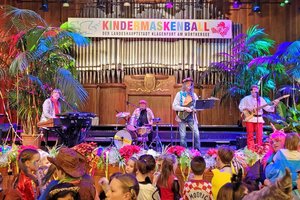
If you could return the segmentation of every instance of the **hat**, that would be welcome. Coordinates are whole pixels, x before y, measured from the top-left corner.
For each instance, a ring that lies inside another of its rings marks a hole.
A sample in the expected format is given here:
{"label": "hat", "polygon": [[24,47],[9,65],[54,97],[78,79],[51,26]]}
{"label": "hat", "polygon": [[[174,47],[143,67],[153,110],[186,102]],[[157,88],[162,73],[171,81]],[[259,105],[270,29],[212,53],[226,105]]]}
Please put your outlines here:
{"label": "hat", "polygon": [[194,82],[192,78],[190,77],[183,79],[182,83],[188,82],[189,81]]}
{"label": "hat", "polygon": [[259,86],[254,84],[254,85],[251,86],[251,91],[254,87],[255,88],[259,89]]}
{"label": "hat", "polygon": [[145,100],[141,100],[140,99],[139,104],[147,104],[147,101]]}
{"label": "hat", "polygon": [[61,148],[55,158],[51,157],[47,157],[49,161],[57,167],[62,169],[65,173],[71,176],[71,177],[78,178],[84,175],[86,170],[86,166],[85,157],[80,154],[76,151],[72,149],[68,148]]}

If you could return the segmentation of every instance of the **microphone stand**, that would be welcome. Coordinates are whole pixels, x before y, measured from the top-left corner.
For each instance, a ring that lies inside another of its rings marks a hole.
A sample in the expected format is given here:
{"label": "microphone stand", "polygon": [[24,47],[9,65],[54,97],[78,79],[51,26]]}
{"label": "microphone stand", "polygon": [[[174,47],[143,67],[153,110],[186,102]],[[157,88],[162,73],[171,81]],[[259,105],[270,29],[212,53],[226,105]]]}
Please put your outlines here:
{"label": "microphone stand", "polygon": [[136,105],[128,101],[127,100],[126,104],[136,108],[138,108],[140,107]]}
{"label": "microphone stand", "polygon": [[72,112],[78,112],[80,111],[76,108],[75,108],[71,105],[63,98],[60,97],[59,99],[66,104],[68,108],[72,110]]}
{"label": "microphone stand", "polygon": [[256,112],[257,117],[256,118],[256,141],[258,141],[258,131],[259,127],[258,129],[259,121],[259,116],[258,112],[259,112],[258,108],[260,105],[260,99],[259,92],[256,93],[257,102],[255,103],[257,103]]}

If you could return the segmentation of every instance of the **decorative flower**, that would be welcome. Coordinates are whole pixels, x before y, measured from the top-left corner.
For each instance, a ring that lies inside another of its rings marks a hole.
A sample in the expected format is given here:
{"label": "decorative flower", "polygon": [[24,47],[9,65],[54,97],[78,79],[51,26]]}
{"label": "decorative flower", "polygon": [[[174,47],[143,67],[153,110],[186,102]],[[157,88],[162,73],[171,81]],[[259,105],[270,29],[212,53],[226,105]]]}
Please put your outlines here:
{"label": "decorative flower", "polygon": [[139,153],[141,149],[140,148],[139,146],[133,145],[128,145],[124,146],[119,150],[121,157],[125,159],[126,162],[129,158],[130,158],[135,154]]}
{"label": "decorative flower", "polygon": [[97,144],[93,142],[89,143],[82,143],[77,145],[71,148],[73,149],[85,157],[88,164],[90,168],[90,174],[92,175],[97,166],[98,160],[100,159],[96,152],[94,151],[97,147]]}
{"label": "decorative flower", "polygon": [[190,152],[190,153],[192,157],[193,158],[197,156],[201,156],[201,152],[199,150],[195,149],[191,149]]}
{"label": "decorative flower", "polygon": [[[105,148],[102,153],[102,156],[105,161],[108,161],[108,164],[113,164],[120,163],[120,161],[122,158],[119,151],[116,147],[107,147],[109,148]],[[107,155],[108,157],[108,158],[106,157]]]}
{"label": "decorative flower", "polygon": [[170,146],[172,147],[168,147],[166,151],[166,153],[171,154],[173,154],[177,156],[178,157],[180,157],[185,150],[185,147],[179,146]]}
{"label": "decorative flower", "polygon": [[208,156],[216,158],[218,153],[218,149],[214,148],[210,148],[209,150],[208,148],[207,154]]}
{"label": "decorative flower", "polygon": [[264,155],[269,151],[270,147],[270,143],[268,142],[264,143],[261,145],[257,145],[256,143],[254,150],[254,152],[258,154],[260,157]]}

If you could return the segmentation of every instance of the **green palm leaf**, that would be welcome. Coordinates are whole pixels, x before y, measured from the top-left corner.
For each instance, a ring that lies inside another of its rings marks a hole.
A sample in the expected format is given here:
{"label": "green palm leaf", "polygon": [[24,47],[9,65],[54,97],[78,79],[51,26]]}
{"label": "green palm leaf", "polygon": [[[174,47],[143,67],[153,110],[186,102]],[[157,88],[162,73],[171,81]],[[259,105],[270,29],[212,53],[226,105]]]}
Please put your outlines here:
{"label": "green palm leaf", "polygon": [[63,68],[59,68],[57,71],[56,76],[56,87],[60,88],[64,94],[67,94],[68,92],[68,99],[66,99],[71,101],[69,102],[75,101],[73,102],[81,103],[85,102],[88,96],[87,92],[79,82],[79,81],[75,79],[71,73],[67,70]]}

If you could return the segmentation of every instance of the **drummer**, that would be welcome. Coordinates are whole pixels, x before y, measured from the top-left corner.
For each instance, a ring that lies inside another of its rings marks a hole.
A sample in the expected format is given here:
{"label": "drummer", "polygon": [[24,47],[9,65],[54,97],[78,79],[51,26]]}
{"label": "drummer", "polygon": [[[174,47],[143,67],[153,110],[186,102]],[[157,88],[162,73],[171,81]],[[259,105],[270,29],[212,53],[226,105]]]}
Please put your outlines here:
{"label": "drummer", "polygon": [[[141,127],[147,125],[153,125],[153,121],[154,115],[152,111],[147,105],[148,104],[146,100],[140,100],[139,103],[139,108],[136,108],[131,116],[137,119],[137,122],[136,127]],[[152,130],[149,134],[149,142],[153,141],[152,140],[153,135]]]}

